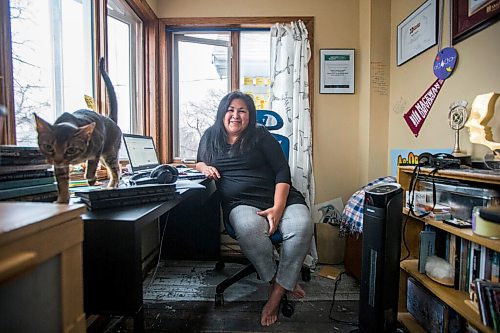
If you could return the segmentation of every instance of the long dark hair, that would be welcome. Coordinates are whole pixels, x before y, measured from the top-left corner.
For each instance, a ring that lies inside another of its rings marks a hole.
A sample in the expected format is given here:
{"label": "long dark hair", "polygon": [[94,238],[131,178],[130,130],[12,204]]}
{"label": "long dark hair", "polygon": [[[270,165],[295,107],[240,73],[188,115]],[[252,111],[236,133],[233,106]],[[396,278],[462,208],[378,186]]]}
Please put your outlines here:
{"label": "long dark hair", "polygon": [[256,108],[252,98],[248,95],[239,91],[233,91],[224,96],[221,100],[219,104],[214,124],[208,128],[205,134],[206,138],[203,145],[199,146],[199,155],[203,161],[209,162],[213,162],[216,156],[227,148],[227,134],[224,125],[224,118],[232,101],[235,99],[240,99],[244,101],[247,107],[249,114],[249,123],[246,129],[241,134],[237,141],[231,146],[230,154],[235,155],[243,154],[251,149],[256,144]]}

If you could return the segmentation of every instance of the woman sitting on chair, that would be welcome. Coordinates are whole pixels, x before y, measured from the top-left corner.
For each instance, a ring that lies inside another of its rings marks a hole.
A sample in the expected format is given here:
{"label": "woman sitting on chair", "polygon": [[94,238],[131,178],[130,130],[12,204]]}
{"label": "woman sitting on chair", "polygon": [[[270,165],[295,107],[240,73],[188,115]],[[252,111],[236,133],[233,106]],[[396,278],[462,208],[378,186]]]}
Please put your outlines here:
{"label": "woman sitting on chair", "polygon": [[[311,217],[303,196],[292,186],[289,166],[279,143],[264,126],[256,123],[256,110],[252,97],[240,92],[231,92],[222,99],[219,105],[215,122],[203,135],[199,145],[196,169],[215,181],[221,194],[224,215],[233,228],[242,251],[254,266],[261,279],[270,283],[268,299],[261,313],[261,324],[267,327],[277,321],[280,302],[286,291],[296,297],[305,297],[305,292],[297,283],[303,261],[309,249],[313,233]],[[270,237],[278,228],[283,236],[278,267],[273,257],[273,246]]]}

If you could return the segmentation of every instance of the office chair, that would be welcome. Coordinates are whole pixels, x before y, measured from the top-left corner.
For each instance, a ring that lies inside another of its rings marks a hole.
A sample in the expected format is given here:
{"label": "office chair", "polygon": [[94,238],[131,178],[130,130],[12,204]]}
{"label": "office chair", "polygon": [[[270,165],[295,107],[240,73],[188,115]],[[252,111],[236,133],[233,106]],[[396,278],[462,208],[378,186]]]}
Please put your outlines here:
{"label": "office chair", "polygon": [[[256,272],[256,270],[252,264],[245,258],[236,258],[227,258],[216,263],[216,270],[222,270],[224,267],[224,261],[244,264],[245,267],[218,284],[216,288],[215,303],[216,307],[224,305],[224,299],[223,294],[226,289],[235,283],[249,275]],[[257,110],[257,122],[267,127],[270,131],[280,129],[283,125],[283,120],[276,112],[268,110]],[[289,148],[290,144],[288,138],[280,134],[272,133],[279,143],[288,161],[289,156]],[[285,296],[282,306],[282,312],[284,316],[289,317],[293,314],[294,309],[292,305],[287,301]],[[270,237],[274,246],[279,248],[279,244],[283,241],[282,233],[278,230]],[[236,239],[235,232],[228,220],[224,218],[224,226],[227,233],[231,238]],[[302,281],[310,281],[311,277],[309,267],[302,267],[301,272]]]}

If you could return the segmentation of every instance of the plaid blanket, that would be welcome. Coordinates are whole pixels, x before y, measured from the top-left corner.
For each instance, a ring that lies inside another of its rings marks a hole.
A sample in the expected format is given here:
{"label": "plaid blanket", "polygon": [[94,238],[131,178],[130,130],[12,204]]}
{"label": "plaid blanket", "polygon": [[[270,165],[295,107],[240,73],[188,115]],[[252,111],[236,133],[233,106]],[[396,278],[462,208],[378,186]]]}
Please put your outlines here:
{"label": "plaid blanket", "polygon": [[339,232],[341,237],[342,237],[348,234],[357,236],[362,234],[363,228],[363,204],[365,193],[365,189],[380,183],[392,183],[396,182],[396,178],[392,176],[386,176],[374,180],[370,182],[362,187],[352,195],[345,206],[343,210],[341,223]]}

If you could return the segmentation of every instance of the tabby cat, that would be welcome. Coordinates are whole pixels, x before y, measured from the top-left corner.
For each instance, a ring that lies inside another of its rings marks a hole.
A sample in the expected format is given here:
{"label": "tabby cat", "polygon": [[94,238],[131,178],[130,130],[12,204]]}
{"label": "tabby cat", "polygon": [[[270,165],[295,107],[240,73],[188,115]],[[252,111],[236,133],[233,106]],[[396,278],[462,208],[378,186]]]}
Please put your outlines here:
{"label": "tabby cat", "polygon": [[110,176],[108,187],[117,187],[119,182],[120,174],[118,159],[122,133],[117,124],[117,100],[115,91],[111,81],[104,67],[104,57],[99,60],[99,69],[105,83],[109,98],[110,113],[108,117],[100,115],[94,111],[82,109],[71,113],[64,112],[52,125],[35,114],[36,126],[38,134],[38,144],[41,151],[45,156],[49,164],[53,164],[58,187],[58,194],[57,203],[68,203],[70,198],[69,191],[69,165],[86,162],[86,170],[85,177],[91,186],[95,183],[97,166],[99,161],[105,165]]}

